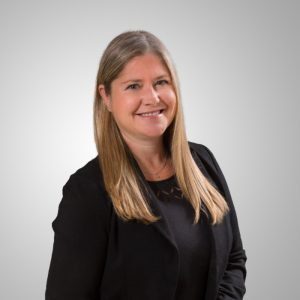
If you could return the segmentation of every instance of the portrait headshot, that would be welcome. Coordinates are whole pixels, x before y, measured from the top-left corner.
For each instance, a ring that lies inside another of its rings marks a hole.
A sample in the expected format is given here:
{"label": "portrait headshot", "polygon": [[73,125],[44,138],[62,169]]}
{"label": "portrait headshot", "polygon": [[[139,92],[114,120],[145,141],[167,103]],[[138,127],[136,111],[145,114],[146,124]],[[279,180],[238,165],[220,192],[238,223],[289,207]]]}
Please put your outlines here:
{"label": "portrait headshot", "polygon": [[226,181],[213,153],[205,145],[187,141],[181,104],[178,78],[170,55],[162,42],[150,32],[139,30],[124,32],[114,38],[103,53],[97,75],[94,105],[94,132],[98,155],[71,175],[64,187],[64,192],[57,217],[52,224],[55,233],[52,257],[47,282],[46,299],[82,299],[89,295],[90,299],[218,299],[230,296],[240,300],[245,293],[246,263],[247,258],[244,250],[234,207]]}
{"label": "portrait headshot", "polygon": [[5,1],[0,12],[2,42],[1,77],[2,166],[1,171],[1,279],[0,300],[207,300],[300,299],[297,285],[300,249],[297,232],[299,226],[297,192],[299,180],[299,84],[299,18],[300,4],[296,1],[222,1],[158,2],[122,1],[59,2]]}

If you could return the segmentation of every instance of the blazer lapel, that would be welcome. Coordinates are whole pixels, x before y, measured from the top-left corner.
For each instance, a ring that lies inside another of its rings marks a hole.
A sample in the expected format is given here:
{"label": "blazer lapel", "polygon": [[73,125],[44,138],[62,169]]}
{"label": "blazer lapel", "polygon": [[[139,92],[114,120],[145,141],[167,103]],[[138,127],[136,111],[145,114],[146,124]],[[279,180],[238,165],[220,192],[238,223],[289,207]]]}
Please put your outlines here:
{"label": "blazer lapel", "polygon": [[[210,228],[211,240],[211,253],[209,267],[207,283],[207,288],[205,298],[207,300],[211,300],[216,298],[217,291],[217,287],[218,283],[217,282],[219,270],[218,267],[218,263],[217,263],[219,259],[218,255],[222,249],[222,246],[219,241],[221,241],[217,238],[220,234],[219,230],[219,226],[210,225],[209,228]],[[205,177],[211,178],[203,164],[201,160],[194,149],[191,149],[191,153],[197,165]]]}
{"label": "blazer lapel", "polygon": [[[218,291],[219,280],[222,275],[226,260],[225,254],[227,253],[229,245],[228,244],[229,239],[227,227],[229,225],[225,223],[229,222],[226,216],[221,224],[211,225],[209,226],[211,234],[212,250],[211,254],[209,270],[208,275],[207,290],[206,291],[205,300],[209,300],[216,299]],[[219,192],[224,195],[222,188],[219,182],[214,181],[212,177],[218,178],[217,172],[205,162],[206,168],[204,165],[196,151],[197,150],[192,149],[191,153],[196,163],[206,178],[210,179],[218,188]],[[208,168],[211,172],[211,176],[207,170]]]}

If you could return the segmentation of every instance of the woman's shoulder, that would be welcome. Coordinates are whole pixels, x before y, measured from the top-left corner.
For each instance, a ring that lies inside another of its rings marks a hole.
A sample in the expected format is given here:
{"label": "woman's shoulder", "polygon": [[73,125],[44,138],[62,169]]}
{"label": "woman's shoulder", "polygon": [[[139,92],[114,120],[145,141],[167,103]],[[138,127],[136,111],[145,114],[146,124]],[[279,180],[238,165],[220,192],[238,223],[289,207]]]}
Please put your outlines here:
{"label": "woman's shoulder", "polygon": [[199,159],[200,157],[201,162],[205,164],[210,166],[213,170],[218,172],[219,165],[217,163],[216,159],[214,155],[208,146],[203,144],[194,142],[188,141],[189,146],[192,154],[196,154]]}
{"label": "woman's shoulder", "polygon": [[192,152],[197,153],[197,157],[199,157],[202,165],[204,166],[205,170],[209,176],[216,185],[221,193],[229,203],[229,205],[232,209],[233,205],[231,195],[226,179],[218,161],[213,153],[206,145],[189,142],[190,148]]}
{"label": "woman's shoulder", "polygon": [[104,189],[103,179],[99,163],[98,155],[96,156],[77,168],[74,172],[69,175],[69,178],[67,182],[69,185],[74,184],[90,187],[96,187],[99,189]]}
{"label": "woman's shoulder", "polygon": [[206,156],[205,155],[207,154],[208,150],[209,150],[207,146],[203,144],[190,141],[188,141],[188,142],[190,149],[191,149],[197,152],[198,154]]}
{"label": "woman's shoulder", "polygon": [[107,196],[104,190],[101,186],[101,178],[99,174],[99,166],[97,166],[97,158],[93,158],[70,175],[63,187],[62,192],[62,198],[59,204],[58,212],[56,217],[52,224],[55,233],[70,240],[74,240],[94,238],[96,234],[101,237],[101,233],[108,234],[110,220],[111,210]]}
{"label": "woman's shoulder", "polygon": [[82,205],[91,207],[100,206],[105,206],[109,205],[107,194],[105,190],[99,165],[98,155],[93,158],[78,168],[72,173],[70,175],[63,187],[63,195],[71,195],[74,197],[68,197],[75,203],[76,201],[79,206]]}
{"label": "woman's shoulder", "polygon": [[188,142],[191,150],[191,152],[201,170],[203,171],[204,175],[208,176],[216,185],[221,193],[224,195],[226,189],[227,190],[228,190],[228,186],[223,172],[218,161],[213,153],[207,145],[192,142]]}
{"label": "woman's shoulder", "polygon": [[81,166],[76,169],[70,176],[71,177],[75,177],[82,180],[92,182],[96,182],[102,179],[100,170],[99,163],[98,154],[97,156],[91,159],[87,162],[85,163]]}

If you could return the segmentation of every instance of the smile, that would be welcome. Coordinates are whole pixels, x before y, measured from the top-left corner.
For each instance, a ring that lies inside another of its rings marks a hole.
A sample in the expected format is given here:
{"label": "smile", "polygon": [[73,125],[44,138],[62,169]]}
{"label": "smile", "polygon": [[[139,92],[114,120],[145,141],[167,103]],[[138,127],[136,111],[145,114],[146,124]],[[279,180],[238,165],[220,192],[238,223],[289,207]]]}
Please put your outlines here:
{"label": "smile", "polygon": [[157,111],[146,113],[138,114],[139,116],[144,117],[153,117],[162,115],[163,110],[159,110]]}

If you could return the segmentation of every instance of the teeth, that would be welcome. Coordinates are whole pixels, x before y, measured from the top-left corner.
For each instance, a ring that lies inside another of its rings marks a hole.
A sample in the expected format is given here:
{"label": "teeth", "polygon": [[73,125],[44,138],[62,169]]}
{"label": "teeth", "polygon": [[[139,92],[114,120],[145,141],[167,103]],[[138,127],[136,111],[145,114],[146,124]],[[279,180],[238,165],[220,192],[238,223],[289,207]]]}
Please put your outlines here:
{"label": "teeth", "polygon": [[155,111],[157,112],[148,113],[140,114],[143,116],[150,116],[157,115],[161,112],[159,111]]}

